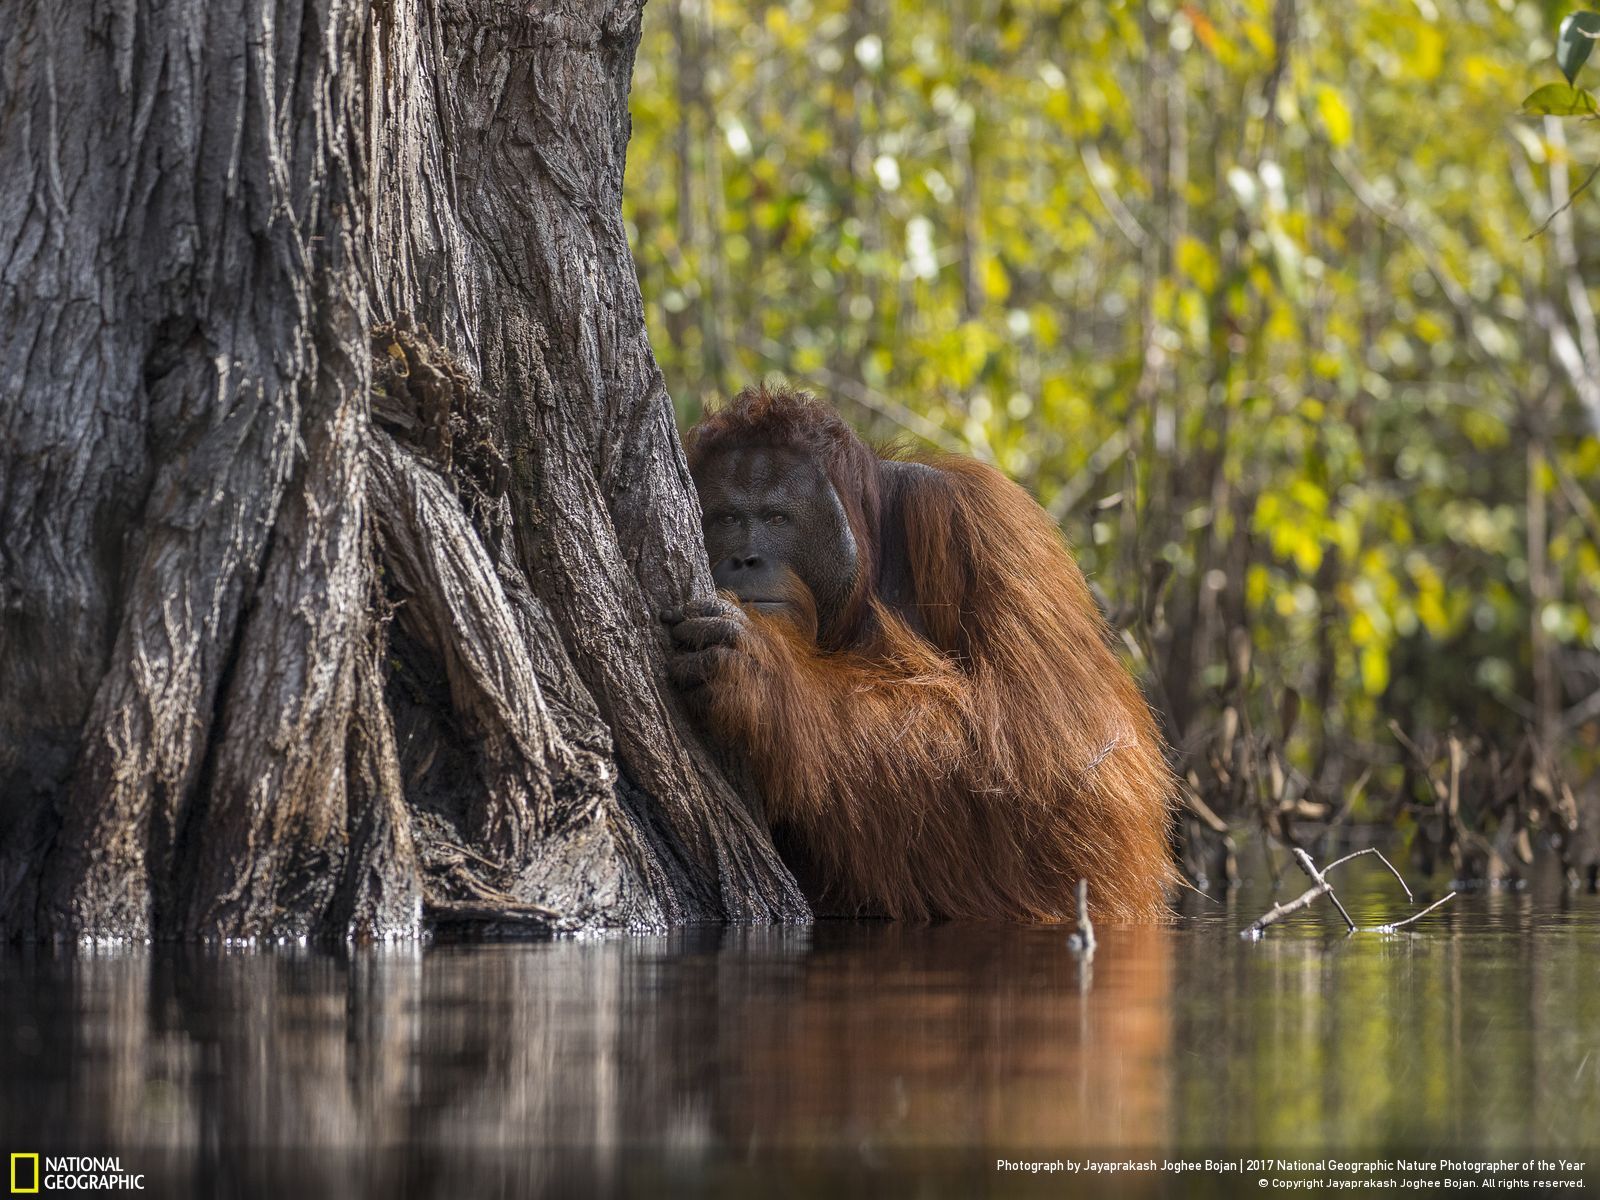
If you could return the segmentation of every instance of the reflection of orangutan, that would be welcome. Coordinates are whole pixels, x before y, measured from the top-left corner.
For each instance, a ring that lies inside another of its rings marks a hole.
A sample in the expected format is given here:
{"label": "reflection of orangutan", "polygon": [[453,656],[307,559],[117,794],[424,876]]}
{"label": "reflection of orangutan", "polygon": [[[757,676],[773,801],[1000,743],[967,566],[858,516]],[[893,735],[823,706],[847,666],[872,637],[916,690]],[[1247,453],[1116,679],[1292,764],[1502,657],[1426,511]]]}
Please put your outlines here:
{"label": "reflection of orangutan", "polygon": [[1173,786],[1150,711],[1114,653],[1088,587],[1049,518],[1023,491],[987,466],[955,456],[914,460],[878,456],[834,412],[805,393],[765,387],[748,389],[693,429],[687,442],[715,583],[739,602],[708,598],[666,615],[673,639],[672,673],[717,736],[743,751],[756,773],[777,831],[818,874],[824,904],[912,919],[934,917],[1053,921],[1071,917],[1076,879],[1089,879],[1094,914],[1108,919],[1152,919],[1164,913],[1163,887],[1171,875],[1166,832]]}

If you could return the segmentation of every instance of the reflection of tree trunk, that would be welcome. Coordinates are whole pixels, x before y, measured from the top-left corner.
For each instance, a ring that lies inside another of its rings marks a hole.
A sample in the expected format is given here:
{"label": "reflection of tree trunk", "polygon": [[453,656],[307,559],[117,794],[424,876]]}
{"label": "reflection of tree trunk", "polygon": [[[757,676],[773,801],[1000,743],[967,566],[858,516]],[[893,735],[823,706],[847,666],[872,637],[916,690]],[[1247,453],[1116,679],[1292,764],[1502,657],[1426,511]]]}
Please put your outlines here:
{"label": "reflection of tree trunk", "polygon": [[635,3],[523,8],[440,0],[279,7],[267,0],[182,3],[105,28],[71,9],[28,0],[4,49],[0,245],[8,247],[0,299],[0,924],[25,936],[412,934],[420,896],[583,925],[717,915],[759,919],[803,914],[803,903],[760,827],[720,777],[657,682],[656,609],[709,586],[672,412],[649,349],[620,210],[628,86],[641,15]]}
{"label": "reflection of tree trunk", "polygon": [[195,1194],[271,1194],[266,1184],[292,1172],[293,1195],[342,1196],[383,1192],[371,1182],[382,1171],[406,1172],[406,1195],[652,1195],[659,1187],[607,1186],[616,1178],[659,1185],[662,1167],[698,1172],[731,1156],[769,1178],[796,1153],[814,1170],[819,1146],[874,1147],[876,1194],[902,1194],[880,1181],[926,1170],[926,1146],[979,1157],[991,1146],[1050,1146],[1053,1153],[1163,1144],[1175,1128],[1174,1020],[1188,1011],[1175,991],[1173,930],[1152,925],[1103,934],[1087,990],[1075,960],[1030,931],[826,923],[809,928],[701,928],[659,938],[575,939],[502,953],[255,954],[218,956],[187,948],[87,957],[68,966],[39,955],[0,997],[6,1029],[29,1028],[37,1050],[27,1057],[0,1043],[0,1063],[35,1086],[0,1090],[0,1122],[19,1145],[72,1140],[92,1154],[122,1153],[127,1169],[149,1172],[154,1194],[168,1195],[192,1174],[219,1170],[226,1185]]}

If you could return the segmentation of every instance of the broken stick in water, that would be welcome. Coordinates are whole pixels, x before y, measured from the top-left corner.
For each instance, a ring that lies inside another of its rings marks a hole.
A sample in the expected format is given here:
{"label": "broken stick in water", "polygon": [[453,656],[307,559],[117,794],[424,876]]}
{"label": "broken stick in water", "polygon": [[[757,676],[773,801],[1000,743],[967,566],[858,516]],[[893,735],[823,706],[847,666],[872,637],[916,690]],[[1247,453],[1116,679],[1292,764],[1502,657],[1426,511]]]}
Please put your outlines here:
{"label": "broken stick in water", "polygon": [[1092,981],[1092,962],[1096,945],[1094,929],[1089,914],[1087,901],[1088,879],[1080,879],[1077,885],[1076,894],[1077,928],[1068,938],[1068,946],[1078,960],[1078,981],[1080,991],[1087,991]]}
{"label": "broken stick in water", "polygon": [[1383,925],[1364,928],[1358,927],[1335,893],[1332,885],[1326,877],[1333,869],[1365,854],[1374,854],[1399,881],[1408,898],[1414,901],[1412,892],[1392,863],[1372,846],[1345,856],[1319,870],[1308,854],[1297,846],[1292,850],[1297,863],[1313,882],[1313,887],[1293,899],[1276,905],[1240,932],[1242,937],[1250,941],[1261,938],[1266,928],[1287,916],[1307,907],[1324,894],[1329,897],[1346,923],[1349,934],[1364,932],[1392,932],[1412,923],[1455,897],[1453,891],[1421,911],[1403,920]]}
{"label": "broken stick in water", "polygon": [[1324,872],[1319,871],[1312,859],[1302,848],[1294,847],[1292,852],[1299,866],[1330,899],[1346,923],[1349,931],[1354,932],[1357,928],[1353,919],[1338,898],[1331,885],[1324,879]]}
{"label": "broken stick in water", "polygon": [[1077,885],[1076,896],[1077,925],[1074,933],[1068,936],[1068,947],[1075,952],[1086,957],[1092,957],[1096,946],[1095,932],[1089,915],[1087,901],[1088,883],[1087,879],[1080,879]]}
{"label": "broken stick in water", "polygon": [[1453,891],[1442,898],[1410,917],[1400,921],[1367,929],[1361,932],[1392,932],[1412,923],[1454,898],[1457,893]]}
{"label": "broken stick in water", "polygon": [[1288,915],[1307,907],[1319,897],[1331,891],[1331,886],[1324,878],[1313,887],[1292,900],[1275,905],[1245,929],[1241,931],[1241,936],[1252,940],[1260,937],[1265,929]]}

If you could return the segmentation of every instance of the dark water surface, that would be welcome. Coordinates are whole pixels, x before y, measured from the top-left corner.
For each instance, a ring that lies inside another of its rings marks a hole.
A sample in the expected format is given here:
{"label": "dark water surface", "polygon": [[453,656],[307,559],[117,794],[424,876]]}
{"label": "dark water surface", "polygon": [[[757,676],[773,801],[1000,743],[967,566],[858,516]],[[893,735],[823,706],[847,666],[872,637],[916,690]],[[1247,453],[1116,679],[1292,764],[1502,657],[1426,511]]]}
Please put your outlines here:
{"label": "dark water surface", "polygon": [[[1087,980],[1056,929],[827,923],[808,928],[701,929],[664,936],[507,945],[404,948],[336,955],[297,949],[226,953],[171,950],[0,954],[0,1150],[120,1156],[120,1170],[145,1174],[146,1195],[846,1194],[1084,1194],[1091,1180],[996,1173],[995,1160],[1331,1158],[1400,1156],[1600,1158],[1600,899],[1550,888],[1468,895],[1404,933],[1347,938],[1331,909],[1297,916],[1251,945],[1236,933],[1272,901],[1259,887],[1223,903],[1186,898],[1184,919],[1169,928],[1105,929]],[[1340,890],[1357,921],[1377,923],[1413,912],[1388,877],[1357,867]],[[1257,1189],[1257,1174],[1123,1175],[1121,1187],[1150,1195]]]}

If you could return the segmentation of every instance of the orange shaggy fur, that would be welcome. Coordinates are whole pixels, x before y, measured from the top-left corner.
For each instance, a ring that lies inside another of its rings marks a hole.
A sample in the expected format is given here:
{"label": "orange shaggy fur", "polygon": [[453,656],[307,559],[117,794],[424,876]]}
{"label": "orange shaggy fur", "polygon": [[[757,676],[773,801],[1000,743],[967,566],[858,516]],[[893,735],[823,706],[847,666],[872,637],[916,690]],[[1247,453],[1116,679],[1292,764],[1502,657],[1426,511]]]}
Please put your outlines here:
{"label": "orange shaggy fur", "polygon": [[[793,830],[824,874],[831,900],[893,917],[1059,921],[1073,917],[1076,880],[1090,880],[1091,911],[1102,920],[1153,920],[1166,914],[1164,890],[1174,879],[1167,842],[1174,784],[1149,707],[1109,644],[1109,633],[1084,579],[1052,521],[1026,493],[995,470],[968,458],[932,457],[897,494],[901,529],[881,529],[886,487],[878,459],[830,409],[804,393],[763,387],[748,390],[696,428],[689,441],[692,466],[730,445],[803,448],[825,467],[845,507],[863,561],[846,614],[821,635],[790,620],[749,612],[753,636],[712,683],[708,717],[716,733],[744,749],[764,791],[770,819]],[[890,609],[876,592],[885,538],[906,556],[920,633]]]}

